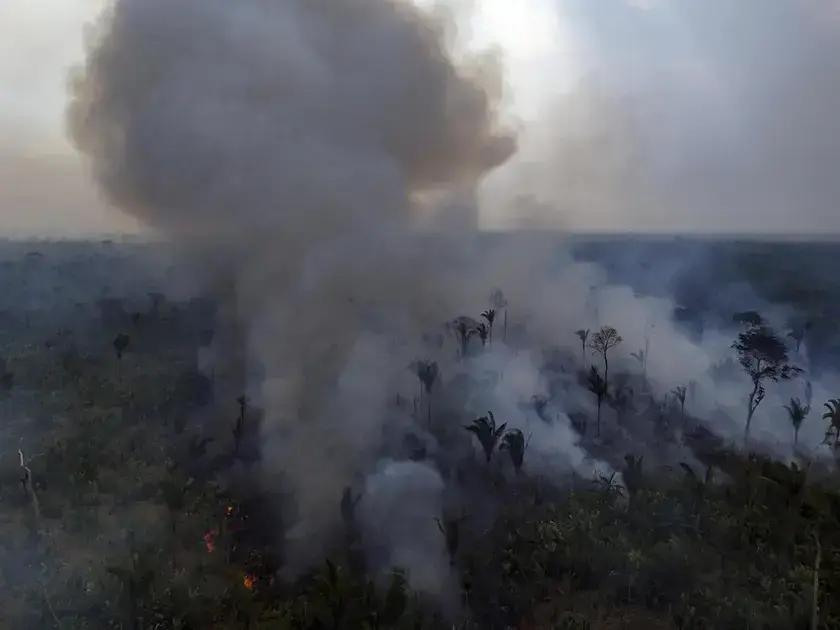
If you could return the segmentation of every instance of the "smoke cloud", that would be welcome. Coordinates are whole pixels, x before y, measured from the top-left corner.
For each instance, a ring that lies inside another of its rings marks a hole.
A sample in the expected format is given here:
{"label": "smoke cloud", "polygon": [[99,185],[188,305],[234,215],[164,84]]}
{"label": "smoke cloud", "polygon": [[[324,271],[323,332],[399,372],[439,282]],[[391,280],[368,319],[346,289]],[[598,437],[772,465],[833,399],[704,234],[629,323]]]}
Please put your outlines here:
{"label": "smoke cloud", "polygon": [[[487,193],[488,202],[520,193],[523,187],[542,202],[558,209],[570,227],[605,231],[818,234],[840,231],[835,201],[840,193],[833,166],[840,158],[840,133],[835,119],[840,103],[840,24],[837,2],[813,0],[781,0],[769,3],[758,0],[696,2],[692,0],[550,0],[574,39],[574,58],[570,68],[578,83],[569,91],[557,86],[568,79],[545,73],[540,100],[542,115],[526,127],[515,166],[499,173],[500,182]],[[504,220],[503,209],[493,219]]]}
{"label": "smoke cloud", "polygon": [[[340,534],[342,497],[348,487],[361,494],[357,518],[374,566],[407,565],[412,586],[434,595],[448,581],[448,560],[433,518],[440,517],[464,459],[479,457],[461,424],[489,409],[531,438],[525,468],[542,475],[609,473],[610,467],[585,451],[571,425],[571,414],[591,411],[592,397],[577,380],[574,366],[547,376],[541,349],[554,348],[564,357],[581,355],[574,329],[619,326],[626,341],[615,353],[616,371],[629,371],[629,354],[652,341],[649,366],[653,395],[662,398],[672,388],[695,380],[706,402],[717,395],[708,371],[730,352],[719,335],[690,340],[673,323],[671,299],[637,297],[629,288],[609,286],[601,268],[577,263],[558,247],[556,234],[521,233],[493,241],[477,234],[477,188],[488,174],[511,158],[517,143],[497,123],[499,75],[488,59],[454,61],[447,48],[451,24],[398,0],[180,0],[117,0],[93,32],[86,64],[73,82],[68,124],[77,147],[88,156],[100,186],[111,201],[190,252],[226,292],[228,316],[238,329],[225,337],[235,346],[218,360],[241,353],[260,369],[248,380],[249,395],[264,412],[260,478],[287,491],[291,498],[283,507],[287,564],[294,571],[310,567]],[[450,321],[457,315],[481,313],[496,286],[504,288],[508,306],[500,306],[495,339],[480,356],[456,358]],[[434,395],[435,412],[424,427],[401,400],[417,392],[417,380],[408,367],[418,358],[436,360],[442,375]],[[606,210],[624,185],[573,188],[574,205]],[[610,151],[610,144],[589,148],[581,173]],[[548,421],[529,406],[534,395],[549,398]],[[508,339],[498,339],[503,309],[511,324]],[[623,125],[607,125],[602,136],[610,140]],[[739,404],[743,387],[725,401]]]}
{"label": "smoke cloud", "polygon": [[451,286],[437,287],[434,279],[458,250],[441,243],[438,257],[411,233],[430,216],[451,230],[475,227],[476,209],[469,193],[484,173],[505,161],[514,149],[513,139],[495,127],[492,71],[485,60],[469,68],[453,64],[444,45],[444,24],[407,3],[388,0],[239,2],[211,1],[119,0],[101,20],[91,43],[86,66],[73,83],[69,122],[75,145],[89,156],[97,179],[112,202],[202,256],[209,269],[222,270],[233,287],[252,360],[259,363],[264,377],[252,385],[265,412],[264,474],[284,481],[296,499],[287,516],[290,563],[303,566],[317,558],[336,523],[342,489],[376,463],[394,389],[389,375],[404,372],[418,348],[410,346],[424,326],[437,326],[457,311]]}

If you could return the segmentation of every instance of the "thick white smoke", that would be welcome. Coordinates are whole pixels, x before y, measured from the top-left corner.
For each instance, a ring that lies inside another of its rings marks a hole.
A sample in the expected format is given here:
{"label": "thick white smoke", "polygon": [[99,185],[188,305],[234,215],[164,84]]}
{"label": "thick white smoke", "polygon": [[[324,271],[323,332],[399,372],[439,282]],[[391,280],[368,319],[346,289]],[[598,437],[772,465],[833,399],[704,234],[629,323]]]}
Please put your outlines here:
{"label": "thick white smoke", "polygon": [[304,565],[322,553],[321,545],[336,525],[342,489],[375,466],[395,379],[415,356],[420,330],[434,328],[458,310],[460,280],[439,282],[451,262],[457,275],[461,245],[418,240],[414,232],[430,199],[445,207],[443,223],[450,229],[475,228],[475,206],[462,201],[484,172],[503,162],[513,152],[513,140],[494,128],[494,104],[482,81],[491,79],[486,63],[473,73],[453,65],[444,46],[443,25],[406,2],[384,0],[331,1],[327,0],[221,1],[118,0],[101,21],[89,49],[86,67],[75,82],[69,118],[73,140],[91,159],[95,175],[113,202],[201,255],[207,266],[232,284],[252,359],[261,365],[264,377],[258,385],[267,417],[263,457],[267,474],[293,490],[288,537],[290,563]]}
{"label": "thick white smoke", "polygon": [[[565,414],[592,404],[576,382],[565,383],[566,398],[554,402],[552,427],[520,409],[531,395],[547,393],[539,353],[518,352],[514,324],[523,324],[534,348],[556,346],[578,356],[574,329],[609,324],[621,328],[626,342],[616,353],[618,363],[654,337],[649,367],[658,395],[691,380],[701,380],[717,358],[675,330],[668,300],[639,299],[625,288],[604,288],[604,273],[557,252],[556,237],[526,234],[490,243],[477,234],[473,191],[483,176],[511,156],[515,143],[494,122],[498,79],[487,64],[456,65],[446,51],[444,24],[400,0],[117,0],[99,24],[89,48],[87,63],[73,84],[69,123],[76,144],[89,158],[98,181],[113,202],[197,256],[204,268],[230,290],[227,312],[242,326],[247,358],[261,367],[261,378],[249,384],[265,412],[261,467],[268,484],[282,484],[294,499],[284,509],[286,553],[293,571],[319,560],[341,524],[339,504],[348,485],[364,491],[359,513],[365,539],[383,544],[375,559],[408,566],[413,586],[431,593],[448,578],[447,561],[433,519],[441,514],[445,477],[434,468],[435,439],[395,402],[397,395],[417,391],[407,366],[420,357],[438,360],[447,386],[440,394],[445,405],[458,397],[454,375],[491,376],[499,385],[464,396],[456,417],[441,415],[435,422],[453,421],[450,433],[461,433],[462,416],[497,409],[501,419],[532,436],[527,466],[550,474],[592,468]],[[463,313],[478,315],[496,285],[506,290],[512,343],[496,343],[482,358],[455,361],[452,346],[428,343],[423,334],[446,334],[442,324]],[[423,463],[395,462],[398,440],[411,432],[434,457]]]}

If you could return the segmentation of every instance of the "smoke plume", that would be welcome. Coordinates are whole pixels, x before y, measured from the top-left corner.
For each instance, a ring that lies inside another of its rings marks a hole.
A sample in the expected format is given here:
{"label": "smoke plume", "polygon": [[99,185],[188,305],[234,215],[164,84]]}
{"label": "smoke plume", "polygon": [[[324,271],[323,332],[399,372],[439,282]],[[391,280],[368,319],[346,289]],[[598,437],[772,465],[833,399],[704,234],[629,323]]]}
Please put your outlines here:
{"label": "smoke plume", "polygon": [[[650,394],[661,399],[674,387],[697,381],[698,411],[740,405],[743,388],[720,394],[708,374],[730,351],[719,332],[691,340],[672,322],[673,302],[666,298],[639,298],[627,287],[607,286],[603,269],[575,262],[557,246],[556,235],[518,234],[493,243],[477,234],[476,186],[514,153],[515,142],[496,122],[499,77],[487,60],[455,62],[447,50],[448,24],[402,0],[116,0],[92,33],[86,64],[73,82],[68,126],[110,200],[191,254],[225,292],[227,317],[237,325],[218,361],[235,361],[238,352],[259,369],[246,385],[264,414],[260,479],[293,497],[282,507],[287,565],[295,572],[316,563],[340,532],[342,495],[362,493],[356,519],[373,566],[406,565],[413,587],[436,596],[449,577],[443,539],[434,528],[464,457],[476,456],[461,423],[490,409],[532,439],[524,467],[545,476],[610,468],[585,452],[570,422],[571,413],[591,413],[592,397],[576,379],[576,366],[547,378],[540,349],[554,348],[563,356],[581,356],[575,329],[613,325],[621,328],[625,343],[615,351],[615,371],[633,371],[629,353],[649,346]],[[505,288],[494,339],[480,356],[456,358],[446,322],[461,314],[479,315],[496,286]],[[417,380],[408,367],[417,359],[434,359],[442,371],[426,427],[399,400],[417,391]],[[585,189],[573,189],[573,203],[604,210],[624,187],[617,185],[594,197]],[[542,412],[526,405],[534,395],[551,400]],[[598,161],[601,150],[592,150],[581,168]],[[613,138],[620,125],[603,129],[604,139]]]}
{"label": "smoke plume", "polygon": [[[475,227],[475,208],[469,193],[484,173],[505,161],[514,149],[513,139],[496,128],[491,73],[486,62],[471,69],[454,65],[444,45],[445,25],[406,2],[379,0],[336,2],[325,0],[221,1],[118,0],[101,20],[90,43],[86,65],[73,83],[69,125],[76,146],[89,156],[97,181],[115,204],[200,256],[207,268],[225,276],[233,291],[252,359],[260,364],[264,378],[255,385],[267,416],[264,455],[266,474],[287,484],[295,496],[287,539],[292,562],[309,563],[335,525],[342,488],[375,464],[395,372],[404,371],[416,348],[410,347],[424,325],[436,326],[454,313],[452,286],[437,287],[428,268],[446,264],[411,234],[433,205],[449,230]],[[453,251],[445,244],[440,257]]]}

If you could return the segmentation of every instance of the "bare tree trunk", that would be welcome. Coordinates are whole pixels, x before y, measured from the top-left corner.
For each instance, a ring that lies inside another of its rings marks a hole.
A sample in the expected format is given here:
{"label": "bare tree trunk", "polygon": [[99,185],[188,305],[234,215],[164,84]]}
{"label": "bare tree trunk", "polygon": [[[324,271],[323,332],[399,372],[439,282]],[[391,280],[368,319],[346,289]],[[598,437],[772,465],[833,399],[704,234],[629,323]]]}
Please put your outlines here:
{"label": "bare tree trunk", "polygon": [[748,401],[748,414],[746,424],[744,441],[745,447],[749,440],[750,429],[752,420],[757,406],[755,403],[755,398],[758,392],[759,383],[755,381],[753,390],[750,394]]}
{"label": "bare tree trunk", "polygon": [[604,382],[604,390],[605,394],[608,393],[609,382],[608,379],[608,367],[609,369],[608,362],[607,354],[606,350],[603,354],[604,363],[605,367]]}
{"label": "bare tree trunk", "polygon": [[750,403],[745,429],[744,440],[745,446],[749,441],[750,428],[752,419],[754,412],[752,407],[752,403]]}
{"label": "bare tree trunk", "polygon": [[32,504],[34,519],[34,530],[37,537],[40,531],[40,505],[34,487],[31,470],[26,464],[24,455],[21,449],[18,449],[22,474],[21,482]]}

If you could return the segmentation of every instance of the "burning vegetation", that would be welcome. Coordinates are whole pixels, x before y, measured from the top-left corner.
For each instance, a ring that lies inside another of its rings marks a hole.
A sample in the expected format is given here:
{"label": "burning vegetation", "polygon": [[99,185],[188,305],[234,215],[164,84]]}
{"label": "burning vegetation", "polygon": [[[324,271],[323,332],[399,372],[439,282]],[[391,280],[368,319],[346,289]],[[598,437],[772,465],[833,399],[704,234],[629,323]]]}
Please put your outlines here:
{"label": "burning vegetation", "polygon": [[[556,235],[516,232],[493,238],[478,231],[477,185],[515,153],[516,141],[499,122],[498,66],[450,51],[445,19],[399,0],[181,0],[116,0],[103,16],[71,87],[70,132],[110,201],[145,222],[165,243],[147,248],[149,262],[167,271],[142,284],[135,268],[106,278],[125,261],[105,244],[83,266],[99,284],[75,292],[69,333],[57,335],[48,297],[38,311],[15,299],[0,390],[13,414],[32,414],[16,437],[38,443],[13,452],[14,481],[0,486],[6,537],[0,548],[12,627],[381,629],[634,628],[831,628],[840,625],[839,377],[810,360],[809,349],[830,336],[812,305],[760,298],[751,292],[695,312],[674,295],[640,291],[594,263]],[[22,287],[49,263],[28,258],[0,270]],[[175,250],[178,264],[162,265],[162,252]],[[191,282],[176,282],[181,268],[191,270]],[[75,254],[58,269],[80,264]]]}

